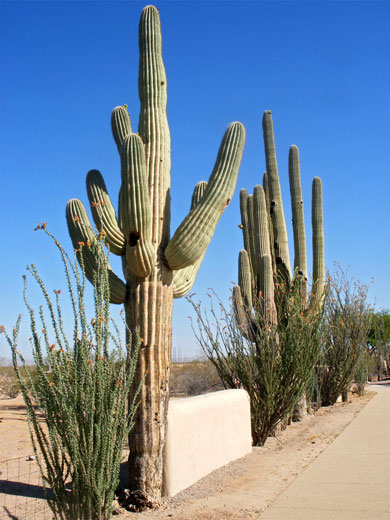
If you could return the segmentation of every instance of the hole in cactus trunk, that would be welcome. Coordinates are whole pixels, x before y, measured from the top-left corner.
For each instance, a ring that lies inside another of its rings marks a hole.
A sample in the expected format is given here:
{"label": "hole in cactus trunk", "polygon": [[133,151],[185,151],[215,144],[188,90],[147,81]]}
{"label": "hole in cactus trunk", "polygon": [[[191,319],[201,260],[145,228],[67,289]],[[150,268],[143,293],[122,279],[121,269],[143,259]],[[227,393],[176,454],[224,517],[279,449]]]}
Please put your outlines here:
{"label": "hole in cactus trunk", "polygon": [[137,245],[138,241],[140,238],[140,234],[137,232],[133,232],[131,233],[130,233],[128,241],[130,246],[133,247],[134,247]]}

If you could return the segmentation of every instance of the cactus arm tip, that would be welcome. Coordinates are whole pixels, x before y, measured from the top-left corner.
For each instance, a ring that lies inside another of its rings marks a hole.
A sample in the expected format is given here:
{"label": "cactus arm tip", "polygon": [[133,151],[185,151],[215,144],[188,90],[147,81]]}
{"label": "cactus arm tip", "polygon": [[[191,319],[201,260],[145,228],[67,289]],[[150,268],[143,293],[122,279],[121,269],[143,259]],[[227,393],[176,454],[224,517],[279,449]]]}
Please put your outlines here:
{"label": "cactus arm tip", "polygon": [[101,174],[98,170],[90,170],[87,175],[86,181],[88,198],[90,203],[93,219],[98,230],[105,232],[110,251],[119,256],[124,255],[125,251],[125,239],[123,234],[119,227],[114,209],[108,194],[104,180]]}
{"label": "cactus arm tip", "polygon": [[199,204],[190,211],[176,231],[165,250],[164,254],[169,267],[174,270],[194,264],[204,253],[211,239],[221,215],[229,203],[234,192],[245,140],[245,130],[242,124],[237,121],[229,125],[222,140],[215,165],[204,194]]}
{"label": "cactus arm tip", "polygon": [[127,110],[127,104],[122,106],[118,106],[113,109],[111,116],[111,123],[112,133],[118,149],[120,155],[121,151],[122,144],[126,136],[132,132],[131,126],[130,117]]}
{"label": "cactus arm tip", "polygon": [[[173,279],[172,283],[173,287],[173,296],[175,299],[184,296],[192,287],[195,281],[199,269],[204,258],[204,254],[192,265],[173,271]],[[195,208],[196,206],[202,199],[208,184],[206,181],[201,181],[196,184],[194,189],[191,201],[191,209]]]}
{"label": "cactus arm tip", "polygon": [[[70,236],[79,261],[83,266],[86,277],[92,284],[94,282],[97,265],[95,257],[92,251],[92,247],[96,243],[97,239],[90,222],[83,204],[79,199],[72,199],[67,203],[66,210],[66,217]],[[126,296],[126,286],[122,280],[116,276],[108,263],[108,277],[110,289],[110,302],[118,304],[124,303]]]}

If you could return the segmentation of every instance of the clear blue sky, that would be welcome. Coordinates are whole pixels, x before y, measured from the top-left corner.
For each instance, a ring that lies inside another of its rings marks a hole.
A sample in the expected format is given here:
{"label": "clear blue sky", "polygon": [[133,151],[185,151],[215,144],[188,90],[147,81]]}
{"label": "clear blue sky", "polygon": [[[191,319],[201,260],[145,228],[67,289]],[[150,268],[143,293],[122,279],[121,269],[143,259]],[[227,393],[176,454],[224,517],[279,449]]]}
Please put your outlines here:
{"label": "clear blue sky", "polygon": [[[263,110],[272,110],[280,174],[287,221],[291,222],[287,165],[289,145],[296,144],[300,149],[307,232],[310,244],[311,181],[316,174],[323,179],[324,193],[326,265],[330,268],[336,259],[363,283],[374,277],[369,299],[379,308],[390,308],[389,260],[390,256],[389,86],[390,82],[390,2],[254,1],[156,1],[162,19],[163,53],[168,78],[168,113],[172,142],[172,234],[188,210],[193,187],[200,180],[208,180],[225,127],[232,121],[239,120],[246,126],[247,140],[234,199],[222,217],[192,290],[207,304],[207,287],[212,287],[226,300],[233,281],[237,279],[237,255],[242,246],[238,193],[241,188],[251,189],[261,181],[265,166],[261,126]],[[32,230],[38,221],[45,221],[64,246],[71,250],[64,217],[66,201],[75,196],[87,203],[85,177],[89,168],[101,169],[112,198],[116,202],[120,179],[119,160],[110,129],[111,108],[127,103],[136,129],[139,107],[137,87],[138,61],[138,20],[145,3],[136,1],[29,1],[1,1],[2,70],[1,113],[2,150],[1,163],[0,322],[11,328],[19,312],[24,313],[23,339],[28,322],[22,299],[22,277],[27,263],[35,263],[50,289],[64,289],[58,256],[48,239]],[[174,347],[183,356],[198,352],[187,317],[191,310],[186,300],[175,300],[173,324]],[[9,355],[4,338],[0,338],[0,356]]]}

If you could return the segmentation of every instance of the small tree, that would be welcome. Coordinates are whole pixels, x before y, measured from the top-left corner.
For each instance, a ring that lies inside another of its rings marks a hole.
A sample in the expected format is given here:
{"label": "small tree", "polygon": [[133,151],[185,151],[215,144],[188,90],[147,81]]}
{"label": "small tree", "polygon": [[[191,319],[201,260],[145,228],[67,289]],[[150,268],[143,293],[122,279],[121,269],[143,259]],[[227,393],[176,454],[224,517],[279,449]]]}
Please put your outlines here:
{"label": "small tree", "polygon": [[212,304],[211,311],[215,323],[210,324],[207,314],[202,313],[200,305],[196,305],[190,300],[197,314],[198,330],[195,334],[200,345],[206,355],[216,368],[225,388],[243,387],[250,395],[253,444],[262,446],[279,423],[291,415],[300,398],[307,390],[312,380],[313,369],[318,360],[320,349],[320,323],[322,315],[322,306],[307,307],[301,296],[304,280],[299,275],[289,283],[280,283],[275,292],[275,300],[276,310],[280,318],[277,324],[268,319],[268,313],[263,313],[264,303],[261,299],[254,302],[255,313],[253,332],[256,336],[255,341],[247,340],[238,327],[234,311],[228,312],[219,300],[221,315],[218,316]]}
{"label": "small tree", "polygon": [[333,405],[341,393],[344,397],[361,366],[365,356],[368,334],[370,329],[371,311],[367,301],[368,286],[349,278],[347,273],[336,262],[333,276],[329,276],[329,293],[325,301],[325,318],[323,326],[323,344],[320,363],[316,371],[317,382],[319,390],[321,405],[326,406]]}
{"label": "small tree", "polygon": [[76,261],[72,261],[54,237],[47,230],[41,226],[54,241],[60,252],[65,271],[74,318],[73,336],[70,340],[65,333],[60,302],[60,290],[55,291],[54,304],[34,264],[26,268],[42,290],[45,305],[40,307],[38,317],[27,300],[27,281],[24,275],[24,299],[28,310],[32,335],[30,341],[37,372],[33,377],[18,349],[18,337],[21,319],[20,315],[11,337],[2,327],[12,351],[13,364],[27,409],[31,439],[45,486],[51,490],[53,496],[46,495],[55,518],[63,520],[104,520],[111,517],[114,493],[119,480],[119,473],[125,439],[133,424],[133,418],[136,410],[135,397],[127,410],[128,396],[135,373],[138,347],[131,353],[128,345],[123,349],[118,331],[109,316],[109,300],[108,263],[101,240],[91,244],[80,244],[80,248],[93,247],[97,265],[94,280],[94,318],[87,320],[84,302],[85,292],[85,274],[82,262],[80,270]]}

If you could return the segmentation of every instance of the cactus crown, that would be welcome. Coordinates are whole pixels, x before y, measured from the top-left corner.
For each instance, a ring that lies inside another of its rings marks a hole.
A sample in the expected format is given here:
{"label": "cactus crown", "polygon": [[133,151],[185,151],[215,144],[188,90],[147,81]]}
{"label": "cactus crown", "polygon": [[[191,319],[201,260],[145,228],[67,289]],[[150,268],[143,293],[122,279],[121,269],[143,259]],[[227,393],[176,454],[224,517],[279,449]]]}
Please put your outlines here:
{"label": "cactus crown", "polygon": [[[111,118],[112,133],[121,158],[121,186],[119,195],[118,218],[111,202],[101,172],[92,169],[87,176],[87,190],[93,218],[98,232],[104,234],[107,245],[113,253],[122,257],[126,282],[152,278],[161,281],[165,276],[165,283],[172,284],[175,298],[181,296],[190,289],[220,216],[229,203],[234,191],[245,139],[245,129],[240,122],[231,123],[225,132],[209,182],[195,188],[191,210],[170,239],[170,136],[166,113],[167,95],[167,84],[162,56],[162,45],[159,12],[153,5],[143,8],[139,28],[139,46],[140,50],[139,79],[140,114],[137,134],[133,132],[126,105],[114,107]],[[74,247],[81,241],[92,243],[96,238],[84,207],[77,198],[68,202],[66,213],[69,231]],[[111,302],[124,303],[126,296],[126,285],[111,271]],[[88,278],[92,281],[96,263],[87,247],[82,250]]]}
{"label": "cactus crown", "polygon": [[[275,324],[278,320],[275,303],[277,284],[282,283],[290,285],[293,277],[300,276],[302,284],[302,303],[307,306],[308,300],[308,284],[305,228],[298,146],[292,145],[289,151],[289,174],[294,240],[294,270],[293,275],[290,264],[287,234],[277,164],[272,117],[270,111],[265,111],[263,118],[263,129],[265,153],[267,170],[263,178],[263,185],[255,186],[253,195],[249,195],[245,189],[240,192],[241,227],[243,234],[244,248],[239,255],[239,264],[238,285],[234,288],[233,297],[236,319],[241,330],[250,339],[254,339],[256,331],[256,323],[253,307],[257,301],[261,301],[261,311],[268,321]],[[318,302],[323,291],[325,279],[322,196],[322,185],[319,176],[313,180],[312,212],[313,242],[313,282],[310,301]]]}

